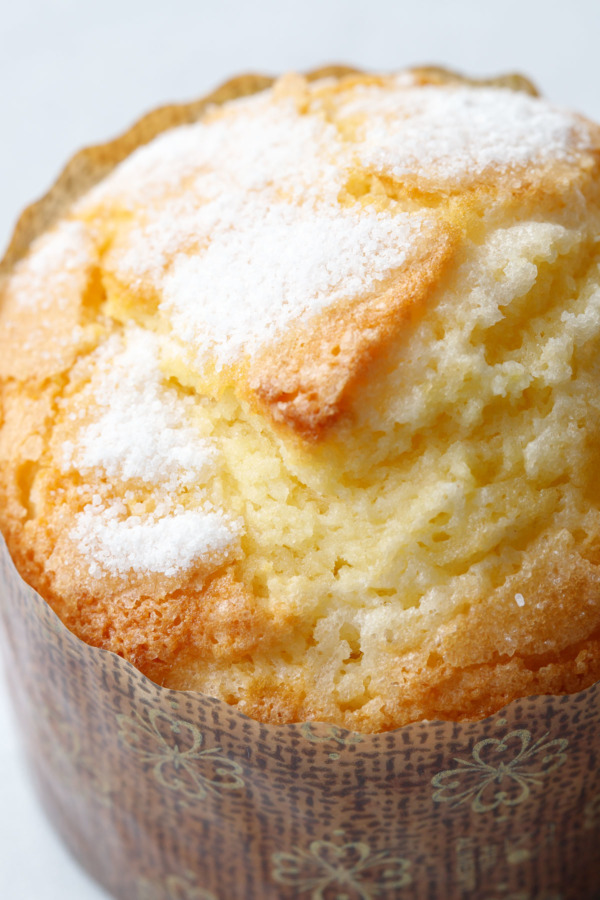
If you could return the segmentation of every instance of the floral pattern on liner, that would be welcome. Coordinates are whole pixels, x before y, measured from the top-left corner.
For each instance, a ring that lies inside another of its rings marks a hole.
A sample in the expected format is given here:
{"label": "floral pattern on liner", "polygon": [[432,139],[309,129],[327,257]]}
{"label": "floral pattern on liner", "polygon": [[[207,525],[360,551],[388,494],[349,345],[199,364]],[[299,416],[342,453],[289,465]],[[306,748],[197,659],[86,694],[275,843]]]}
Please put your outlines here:
{"label": "floral pattern on liner", "polygon": [[437,773],[432,780],[432,785],[437,789],[433,795],[433,800],[438,803],[446,802],[455,807],[471,800],[471,810],[477,813],[490,812],[502,806],[513,807],[521,804],[529,798],[532,788],[541,787],[548,775],[560,767],[567,760],[566,751],[568,740],[564,739],[547,740],[549,733],[533,743],[531,733],[523,728],[509,733],[500,739],[490,738],[479,741],[472,750],[472,760],[454,758],[459,767]]}
{"label": "floral pattern on liner", "polygon": [[310,891],[310,900],[371,900],[383,896],[389,896],[389,891],[411,886],[410,861],[401,857],[392,856],[392,852],[388,850],[373,852],[369,846],[362,842],[352,842],[340,845],[325,840],[321,841],[311,841],[307,851],[296,846],[291,853],[277,852],[273,854],[273,878],[277,883],[295,888],[294,896]]}
{"label": "floral pattern on liner", "polygon": [[214,894],[199,887],[191,881],[178,875],[172,875],[159,882],[144,878],[138,880],[136,884],[137,891],[136,900],[216,900]]}
{"label": "floral pattern on liner", "polygon": [[119,737],[122,743],[147,763],[153,763],[153,775],[158,784],[167,789],[178,793],[182,803],[205,799],[209,793],[218,795],[223,791],[238,790],[244,788],[243,770],[240,764],[222,755],[220,747],[203,749],[204,735],[195,725],[187,721],[169,717],[159,709],[149,709],[146,719],[136,711],[130,716],[118,715]]}

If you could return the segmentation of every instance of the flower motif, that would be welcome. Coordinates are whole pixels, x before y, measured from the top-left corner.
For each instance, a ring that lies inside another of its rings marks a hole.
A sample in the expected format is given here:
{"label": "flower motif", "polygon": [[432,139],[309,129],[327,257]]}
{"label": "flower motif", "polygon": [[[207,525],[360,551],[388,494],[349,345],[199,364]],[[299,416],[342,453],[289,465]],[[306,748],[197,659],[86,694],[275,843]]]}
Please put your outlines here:
{"label": "flower motif", "polygon": [[452,803],[455,807],[471,800],[471,810],[477,813],[489,812],[501,806],[513,807],[523,803],[530,795],[532,788],[541,787],[547,776],[561,766],[567,759],[565,752],[569,742],[564,738],[547,741],[548,733],[533,743],[531,733],[526,730],[514,730],[501,739],[488,738],[477,743],[472,750],[472,760],[454,758],[459,767],[438,773],[432,780],[433,787],[438,788],[433,795],[433,801]]}
{"label": "flower motif", "polygon": [[273,854],[273,879],[280,884],[295,887],[298,894],[310,891],[311,900],[372,900],[392,889],[400,889],[411,884],[412,879],[409,873],[410,861],[399,857],[392,857],[389,850],[373,853],[367,844],[360,842],[347,843],[341,846],[328,841],[313,841],[307,850],[296,847],[291,853],[279,852]]}
{"label": "flower motif", "polygon": [[171,875],[161,881],[157,881],[143,878],[136,881],[137,895],[136,900],[216,900],[213,894],[206,890],[197,886],[193,881],[178,875]]}
{"label": "flower motif", "polygon": [[224,790],[236,790],[244,787],[243,770],[238,763],[222,755],[220,747],[203,750],[204,734],[192,723],[172,718],[158,709],[150,709],[147,720],[135,711],[131,717],[117,715],[120,728],[119,735],[123,743],[146,763],[153,764],[153,773],[156,780],[161,786],[178,793],[184,802],[206,798],[208,794],[218,795]]}

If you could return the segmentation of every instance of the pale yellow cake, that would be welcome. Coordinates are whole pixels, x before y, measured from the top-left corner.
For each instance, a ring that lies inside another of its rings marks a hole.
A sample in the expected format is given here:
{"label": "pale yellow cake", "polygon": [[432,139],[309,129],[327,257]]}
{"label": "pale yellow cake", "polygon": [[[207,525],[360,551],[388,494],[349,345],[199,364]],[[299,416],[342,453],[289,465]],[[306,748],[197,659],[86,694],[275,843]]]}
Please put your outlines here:
{"label": "pale yellow cake", "polygon": [[333,70],[322,78],[242,79],[214,101],[155,117],[122,140],[78,159],[46,203],[21,224],[4,265],[0,293],[0,524],[17,567],[78,636],[129,659],[152,679],[171,688],[203,691],[266,723],[323,720],[360,731],[385,731],[422,718],[481,718],[521,695],[577,691],[600,677],[600,129],[530,94],[517,79],[491,87],[423,69],[382,77]]}

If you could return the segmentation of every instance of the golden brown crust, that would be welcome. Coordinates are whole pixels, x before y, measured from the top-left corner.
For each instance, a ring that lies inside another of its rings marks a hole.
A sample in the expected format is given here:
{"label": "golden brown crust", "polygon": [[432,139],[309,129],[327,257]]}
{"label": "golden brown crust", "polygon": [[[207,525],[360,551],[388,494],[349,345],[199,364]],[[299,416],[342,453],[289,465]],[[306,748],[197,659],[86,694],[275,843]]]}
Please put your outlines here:
{"label": "golden brown crust", "polygon": [[420,66],[410,69],[418,84],[444,85],[453,83],[460,84],[468,83],[475,86],[503,88],[526,93],[535,97],[539,96],[539,91],[531,81],[520,73],[508,73],[490,78],[478,79],[468,78],[460,74],[439,66]]}
{"label": "golden brown crust", "polygon": [[[560,696],[584,690],[600,680],[600,631],[577,646],[553,658],[520,657],[519,655],[469,668],[442,666],[434,672],[426,666],[408,674],[398,685],[397,698],[386,700],[378,713],[345,712],[336,722],[352,731],[370,733],[394,730],[400,726],[424,720],[465,722],[478,721],[497,712],[518,698],[542,695]],[[252,689],[237,706],[249,717],[273,724],[306,721],[320,721],[325,717],[319,704],[306,701],[306,692],[288,688],[272,678],[253,683]]]}

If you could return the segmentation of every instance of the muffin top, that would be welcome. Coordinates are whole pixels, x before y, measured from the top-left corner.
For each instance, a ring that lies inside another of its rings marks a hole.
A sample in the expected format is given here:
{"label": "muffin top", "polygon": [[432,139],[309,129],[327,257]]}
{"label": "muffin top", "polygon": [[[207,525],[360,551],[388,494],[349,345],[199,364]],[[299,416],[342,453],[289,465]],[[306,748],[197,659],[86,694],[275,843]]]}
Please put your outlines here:
{"label": "muffin top", "polygon": [[600,666],[600,495],[595,474],[600,463],[600,218],[597,126],[511,86],[476,84],[431,69],[386,76],[344,74],[311,80],[290,74],[256,94],[204,106],[197,121],[169,129],[130,152],[105,148],[90,190],[74,189],[59,215],[5,267],[0,288],[0,524],[19,570],[74,632],[91,644],[122,654],[158,683],[211,694],[266,722],[323,719],[358,730],[385,730],[420,718],[478,718],[525,694],[577,690],[598,678]]}

